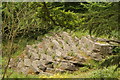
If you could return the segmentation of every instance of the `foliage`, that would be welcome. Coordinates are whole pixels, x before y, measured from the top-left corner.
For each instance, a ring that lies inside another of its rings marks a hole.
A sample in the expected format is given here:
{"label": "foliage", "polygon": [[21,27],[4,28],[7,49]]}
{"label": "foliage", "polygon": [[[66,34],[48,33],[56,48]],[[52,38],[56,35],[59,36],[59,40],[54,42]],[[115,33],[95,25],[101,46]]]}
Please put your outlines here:
{"label": "foliage", "polygon": [[120,46],[117,46],[119,47],[115,47],[113,50],[113,53],[116,54],[120,54]]}
{"label": "foliage", "polygon": [[[3,9],[2,13],[3,19],[3,30],[4,36],[3,34],[4,39],[13,35],[16,36],[25,35],[28,37],[35,36],[39,34],[42,35],[50,31],[51,30],[60,28],[74,30],[74,31],[78,30],[85,31],[89,31],[89,34],[95,34],[98,36],[104,35],[110,37],[118,37],[118,3],[106,3],[102,2],[102,3],[97,2],[91,3],[86,2],[86,3],[75,2],[71,3],[70,2],[62,3],[63,2],[53,3],[32,2],[27,3],[19,2],[21,3],[13,2],[15,3],[6,2],[8,3],[3,3]],[[31,33],[35,33],[33,34],[31,36]]]}
{"label": "foliage", "polygon": [[106,59],[101,63],[101,67],[107,67],[113,65],[118,65],[119,67],[120,63],[119,65],[120,61],[120,55],[113,55],[115,56],[111,56],[107,59]]}
{"label": "foliage", "polygon": [[[30,74],[26,75],[21,73],[18,73],[10,69],[8,69],[8,75],[7,73],[8,78],[38,78],[38,75],[34,75]],[[7,77],[6,76],[6,78],[7,78]]]}
{"label": "foliage", "polygon": [[89,68],[87,67],[84,67],[80,68],[81,73],[82,72],[85,72],[89,70]]}
{"label": "foliage", "polygon": [[92,74],[91,77],[92,78],[119,78],[120,77],[119,74],[120,74],[119,71],[114,72],[114,69],[117,67],[115,66],[111,66],[111,67],[100,69],[90,73]]}
{"label": "foliage", "polygon": [[[114,39],[119,39],[120,37],[118,34],[119,33],[118,14],[118,3],[110,2],[105,2],[107,3],[101,2],[93,2],[95,3],[87,2],[84,3],[80,2],[76,2],[72,3],[68,2],[56,2],[58,3],[52,2],[18,2],[3,2],[2,5],[2,19],[3,25],[2,23],[3,41],[3,56],[8,56],[9,58],[8,63],[9,65],[9,61],[12,54],[16,54],[17,55],[21,53],[21,52],[27,44],[32,44],[36,40],[39,38],[40,41],[43,37],[45,33],[45,35],[51,32],[57,32],[65,30],[70,32],[72,31],[73,32],[73,36],[82,37],[80,36],[91,34],[89,35],[104,36],[110,38],[110,37]],[[113,77],[118,77],[118,71],[114,72],[112,71],[116,68],[114,66],[110,66],[112,67],[96,70],[96,72],[93,71],[93,76],[90,76],[96,78],[106,77],[115,78]],[[120,56],[118,55],[117,55],[105,60],[105,61],[100,65],[104,67],[111,65],[118,65],[120,60]],[[62,78],[66,78],[71,76],[75,76],[75,74],[71,74],[65,73],[67,74],[56,74],[49,77],[52,78],[57,77]],[[81,72],[79,74],[77,73],[79,77],[88,77],[88,73],[90,75],[91,73],[86,71],[88,70],[86,67],[82,69],[84,73],[85,72],[87,73],[83,75],[79,75]],[[99,63],[97,62],[92,61],[89,65],[95,65],[93,66],[98,67]],[[113,52],[119,53],[119,48],[115,48]],[[11,77],[17,77],[20,75],[18,74],[12,74]],[[70,53],[70,55],[74,55],[76,54]],[[27,77],[22,75],[19,77]],[[42,77],[46,77],[48,76],[44,76]]]}
{"label": "foliage", "polygon": [[90,35],[95,34],[97,36],[106,35],[104,36],[110,37],[114,37],[118,38],[119,37],[118,32],[119,34],[118,27],[118,3],[91,3],[85,6],[89,8],[89,13],[85,15],[84,19],[85,18],[86,19],[82,22],[84,22],[83,25],[85,26],[82,26],[82,30],[84,31],[88,30]]}

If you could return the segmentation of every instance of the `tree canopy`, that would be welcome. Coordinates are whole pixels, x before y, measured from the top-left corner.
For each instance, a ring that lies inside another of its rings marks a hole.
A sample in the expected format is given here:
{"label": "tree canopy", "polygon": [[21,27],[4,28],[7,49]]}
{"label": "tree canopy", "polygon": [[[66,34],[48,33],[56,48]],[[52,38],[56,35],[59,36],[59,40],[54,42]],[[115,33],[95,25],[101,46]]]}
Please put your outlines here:
{"label": "tree canopy", "polygon": [[3,4],[3,9],[2,13],[3,19],[3,30],[4,36],[2,36],[7,38],[8,33],[10,35],[15,35],[22,34],[22,35],[31,31],[32,30],[37,31],[37,30],[44,34],[44,33],[49,32],[49,30],[57,28],[70,29],[76,31],[74,30],[89,31],[90,36],[91,35],[94,34],[97,36],[106,35],[104,36],[113,37],[119,37],[118,34],[119,33],[118,28],[118,3],[112,2],[83,2],[85,3],[79,2],[72,2],[74,3],[68,2],[28,2],[30,3],[24,2],[19,2],[21,3],[16,2],[12,3],[13,2],[6,2],[4,3]]}

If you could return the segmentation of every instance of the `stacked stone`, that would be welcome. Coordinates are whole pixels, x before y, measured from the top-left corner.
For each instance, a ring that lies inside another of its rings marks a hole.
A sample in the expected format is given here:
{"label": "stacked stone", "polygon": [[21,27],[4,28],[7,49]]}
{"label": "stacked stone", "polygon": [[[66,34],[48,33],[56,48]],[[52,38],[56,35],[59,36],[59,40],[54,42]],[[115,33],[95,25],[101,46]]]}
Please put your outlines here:
{"label": "stacked stone", "polygon": [[79,42],[78,43],[79,39],[78,41],[74,41],[76,40],[70,36],[67,32],[61,32],[63,33],[56,34],[52,36],[48,37],[47,35],[43,40],[43,41],[38,44],[31,45],[27,45],[25,50],[23,54],[22,55],[18,57],[18,60],[15,66],[15,67],[18,72],[22,72],[26,74],[44,74],[44,73],[46,74],[59,72],[74,71],[78,70],[79,66],[80,67],[86,66],[82,63],[86,60],[85,59],[84,57],[80,55],[79,50],[78,44]]}
{"label": "stacked stone", "polygon": [[82,37],[79,43],[81,44],[79,44],[80,46],[82,51],[86,52],[86,54],[92,58],[92,59],[100,61],[101,60],[107,55],[111,54],[112,52],[112,46],[110,44],[106,43],[100,43],[98,42],[93,38],[89,36],[85,36],[83,37]]}
{"label": "stacked stone", "polygon": [[84,36],[80,39],[76,37],[72,38],[67,32],[62,32],[60,33],[55,34],[52,36],[46,36],[40,43],[31,45],[27,45],[25,50],[23,52],[16,60],[14,59],[11,60],[10,63],[9,67],[14,68],[16,71],[21,72],[27,74],[49,74],[49,75],[53,73],[59,72],[63,73],[64,72],[69,71],[69,72],[78,70],[79,67],[83,67],[85,66],[84,61],[85,63],[86,58],[80,55],[81,54],[80,52],[81,50],[84,52],[93,59],[96,60],[100,61],[103,58],[110,53],[112,53],[112,48],[110,44],[103,44],[96,42],[97,41],[89,36],[86,37]]}

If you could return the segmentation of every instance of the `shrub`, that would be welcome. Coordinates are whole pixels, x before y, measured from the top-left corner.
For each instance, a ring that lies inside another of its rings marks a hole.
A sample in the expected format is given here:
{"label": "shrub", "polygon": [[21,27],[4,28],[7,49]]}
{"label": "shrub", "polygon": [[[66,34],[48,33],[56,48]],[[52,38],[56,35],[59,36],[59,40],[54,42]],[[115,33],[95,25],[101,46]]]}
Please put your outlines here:
{"label": "shrub", "polygon": [[91,73],[92,75],[89,77],[94,78],[118,78],[119,76],[119,71],[118,69],[115,73],[114,70],[116,67],[117,66],[111,66],[107,68],[103,67],[105,68],[101,69],[97,70]]}

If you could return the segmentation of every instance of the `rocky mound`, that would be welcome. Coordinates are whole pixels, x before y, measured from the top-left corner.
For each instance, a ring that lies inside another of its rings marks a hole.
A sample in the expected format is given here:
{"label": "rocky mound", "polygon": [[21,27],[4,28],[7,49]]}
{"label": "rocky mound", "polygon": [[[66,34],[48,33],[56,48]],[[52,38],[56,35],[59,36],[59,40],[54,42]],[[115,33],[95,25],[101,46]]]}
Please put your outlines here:
{"label": "rocky mound", "polygon": [[[46,74],[59,72],[74,71],[78,70],[79,67],[84,67],[85,65],[84,63],[86,59],[85,57],[81,55],[80,50],[83,50],[85,52],[94,59],[98,59],[96,60],[102,59],[103,54],[99,54],[102,53],[108,53],[109,50],[110,52],[110,46],[108,45],[102,45],[102,46],[93,41],[88,37],[83,37],[82,39],[76,38],[78,37],[73,38],[66,32],[60,32],[62,33],[54,34],[55,35],[48,37],[47,35],[43,40],[43,41],[38,44],[31,45],[27,45],[25,50],[24,50],[23,54],[18,57],[17,60],[12,59],[10,64],[9,67],[14,68],[16,71],[25,73],[26,74],[44,74],[44,73]],[[106,51],[104,50],[109,49]]]}

